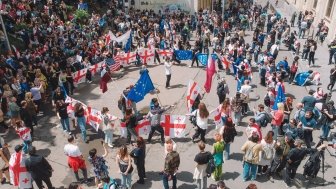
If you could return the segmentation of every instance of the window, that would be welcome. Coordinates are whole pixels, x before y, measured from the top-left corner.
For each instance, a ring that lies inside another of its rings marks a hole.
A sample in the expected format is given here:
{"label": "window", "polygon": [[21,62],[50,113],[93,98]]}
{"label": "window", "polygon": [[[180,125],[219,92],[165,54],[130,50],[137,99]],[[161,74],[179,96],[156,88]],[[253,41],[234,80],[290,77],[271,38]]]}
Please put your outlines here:
{"label": "window", "polygon": [[326,11],[326,15],[325,13],[326,17],[329,17],[330,18],[332,14],[333,4],[334,6],[334,0],[329,0],[327,6]]}
{"label": "window", "polygon": [[318,1],[319,0],[314,0],[313,8],[316,9]]}

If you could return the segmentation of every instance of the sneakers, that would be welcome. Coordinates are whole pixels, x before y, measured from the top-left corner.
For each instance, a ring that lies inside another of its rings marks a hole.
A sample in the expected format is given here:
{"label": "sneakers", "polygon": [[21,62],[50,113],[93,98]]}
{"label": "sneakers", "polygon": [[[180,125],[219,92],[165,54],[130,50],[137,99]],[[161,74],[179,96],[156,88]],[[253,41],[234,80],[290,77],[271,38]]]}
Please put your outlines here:
{"label": "sneakers", "polygon": [[272,182],[274,182],[273,176],[270,176],[269,178],[270,182],[274,183]]}
{"label": "sneakers", "polygon": [[111,144],[109,144],[107,145],[111,148],[115,147]]}
{"label": "sneakers", "polygon": [[190,64],[189,68],[193,67],[191,66]]}

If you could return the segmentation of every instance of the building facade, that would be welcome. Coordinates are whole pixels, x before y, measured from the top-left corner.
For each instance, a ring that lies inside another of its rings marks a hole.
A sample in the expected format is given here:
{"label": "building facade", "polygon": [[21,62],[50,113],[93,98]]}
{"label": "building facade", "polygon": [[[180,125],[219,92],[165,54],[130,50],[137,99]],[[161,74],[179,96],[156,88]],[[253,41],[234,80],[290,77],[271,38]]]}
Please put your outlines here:
{"label": "building facade", "polygon": [[307,10],[313,12],[315,17],[313,24],[315,27],[319,23],[321,19],[325,19],[324,20],[326,24],[329,28],[329,32],[327,38],[328,42],[334,39],[336,35],[336,29],[335,31],[336,25],[336,0],[285,0],[289,3],[295,6],[298,10],[303,11]]}

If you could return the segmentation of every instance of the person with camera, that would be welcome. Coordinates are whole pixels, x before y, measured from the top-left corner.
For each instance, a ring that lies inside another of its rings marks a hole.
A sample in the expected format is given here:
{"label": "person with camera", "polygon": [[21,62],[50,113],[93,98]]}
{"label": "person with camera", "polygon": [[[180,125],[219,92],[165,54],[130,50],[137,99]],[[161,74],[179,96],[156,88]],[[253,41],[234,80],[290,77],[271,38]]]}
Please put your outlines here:
{"label": "person with camera", "polygon": [[50,179],[52,175],[53,169],[46,159],[43,156],[36,154],[36,149],[34,146],[30,146],[28,152],[29,156],[30,157],[25,160],[25,165],[28,172],[30,172],[30,173],[36,184],[39,189],[43,189],[44,187],[42,183],[42,181],[47,185],[48,189],[52,189],[55,187],[53,187]]}
{"label": "person with camera", "polygon": [[[296,139],[294,144],[296,148],[292,148],[289,152],[287,156],[286,168],[285,173],[284,180],[288,188],[292,181],[295,177],[298,166],[300,165],[302,160],[304,159],[307,154],[310,154],[316,151],[316,149],[309,148],[302,148],[303,141],[300,139]],[[317,150],[321,151],[321,150],[326,148],[327,146],[327,144],[323,144],[317,148]]]}

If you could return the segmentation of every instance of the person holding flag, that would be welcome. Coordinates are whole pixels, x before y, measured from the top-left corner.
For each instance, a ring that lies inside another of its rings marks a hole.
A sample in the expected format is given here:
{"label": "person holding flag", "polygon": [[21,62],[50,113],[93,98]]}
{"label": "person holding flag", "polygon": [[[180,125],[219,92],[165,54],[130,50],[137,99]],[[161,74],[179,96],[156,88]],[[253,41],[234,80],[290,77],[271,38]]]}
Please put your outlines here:
{"label": "person holding flag", "polygon": [[31,132],[30,128],[24,126],[24,125],[23,121],[19,120],[18,119],[15,123],[16,125],[15,130],[16,132],[22,140],[23,142],[23,150],[25,154],[26,152],[27,154],[29,146],[33,143],[32,142]]}
{"label": "person holding flag", "polygon": [[77,121],[77,125],[79,126],[81,133],[83,142],[88,143],[89,143],[88,138],[87,140],[86,129],[86,124],[85,111],[82,103],[78,102],[77,102],[74,107],[75,116]]}
{"label": "person holding flag", "polygon": [[25,164],[25,162],[27,158],[26,154],[21,151],[25,147],[22,145],[18,145],[14,147],[15,152],[11,156],[9,160],[9,161],[10,183],[14,186],[20,188],[18,189],[25,188],[32,188],[32,180],[31,175],[27,170]]}
{"label": "person holding flag", "polygon": [[195,116],[196,118],[196,126],[197,128],[195,133],[191,138],[194,143],[194,139],[198,138],[200,135],[202,141],[205,143],[205,138],[206,130],[208,126],[208,122],[209,112],[207,109],[205,104],[201,102],[198,106],[198,107],[199,108],[191,113],[185,115],[190,116]]}
{"label": "person holding flag", "polygon": [[166,107],[168,108],[161,108],[160,106],[157,98],[153,98],[152,101],[152,102],[154,105],[145,117],[143,118],[150,119],[151,130],[148,137],[147,142],[150,143],[153,135],[157,130],[160,133],[161,137],[161,144],[163,145],[165,142],[164,135],[164,131],[161,125],[160,126],[161,121],[161,117],[162,113],[166,111],[167,109],[171,107],[171,106]]}

